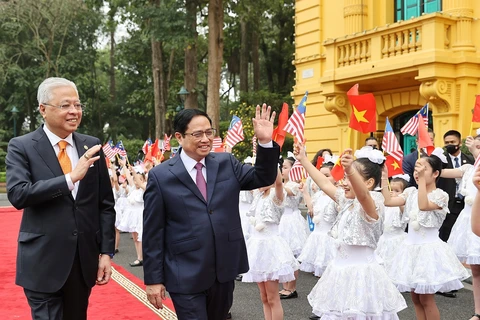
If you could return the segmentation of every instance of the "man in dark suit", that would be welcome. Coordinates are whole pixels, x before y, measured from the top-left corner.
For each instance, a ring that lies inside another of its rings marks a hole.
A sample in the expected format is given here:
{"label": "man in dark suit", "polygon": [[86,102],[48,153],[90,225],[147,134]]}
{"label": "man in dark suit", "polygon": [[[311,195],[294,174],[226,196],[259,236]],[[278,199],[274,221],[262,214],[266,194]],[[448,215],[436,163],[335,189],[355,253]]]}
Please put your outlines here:
{"label": "man in dark suit", "polygon": [[[451,230],[457,219],[459,214],[464,209],[464,197],[460,193],[461,190],[458,190],[459,181],[456,181],[456,179],[440,178],[436,186],[449,194],[449,201],[448,205],[450,212],[446,217],[439,231],[439,237],[445,242],[448,240]],[[474,164],[474,160],[472,156],[462,153],[460,148],[462,143],[460,131],[451,130],[447,132],[443,135],[446,152],[446,157],[448,162],[446,168],[457,168],[465,164]]]}
{"label": "man in dark suit", "polygon": [[9,142],[6,160],[7,172],[7,191],[9,200],[16,209],[24,209],[19,233],[16,272],[16,284],[22,286],[30,306],[33,319],[86,319],[89,295],[93,286],[105,284],[109,281],[111,273],[111,260],[114,250],[114,226],[115,216],[113,196],[108,172],[99,139],[75,132],[81,121],[83,106],[80,102],[75,83],[62,78],[47,78],[38,88],[39,111],[45,123],[35,131],[13,139]]}
{"label": "man in dark suit", "polygon": [[[405,156],[402,163],[402,168],[405,174],[407,174],[410,176],[409,187],[412,186],[417,187],[417,186],[416,182],[413,176],[415,165],[415,164],[419,157],[418,153],[418,149],[417,149]],[[434,145],[434,142],[435,134],[432,129],[428,128],[428,133],[433,145]],[[421,151],[421,155],[426,155],[426,154],[422,149]],[[416,140],[418,146],[418,136]]]}
{"label": "man in dark suit", "polygon": [[175,136],[182,148],[175,157],[157,166],[150,171],[146,190],[144,196],[144,227],[143,231],[144,275],[148,299],[156,308],[161,308],[167,289],[174,303],[178,319],[225,320],[233,300],[234,280],[237,275],[248,271],[248,263],[244,238],[242,231],[238,207],[240,190],[249,190],[273,184],[278,171],[279,146],[271,140],[273,129],[274,113],[270,117],[270,107],[263,105],[262,110],[257,105],[254,128],[259,144],[255,166],[242,164],[229,153],[210,153],[215,132],[211,120],[205,112],[195,109],[185,109],[178,113],[174,120]]}

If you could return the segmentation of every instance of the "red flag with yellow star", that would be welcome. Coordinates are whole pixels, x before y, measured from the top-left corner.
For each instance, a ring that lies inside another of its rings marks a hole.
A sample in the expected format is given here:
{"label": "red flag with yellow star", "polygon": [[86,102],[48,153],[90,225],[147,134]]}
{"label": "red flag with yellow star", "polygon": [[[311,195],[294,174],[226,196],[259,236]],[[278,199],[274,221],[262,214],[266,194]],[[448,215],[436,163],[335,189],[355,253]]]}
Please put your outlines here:
{"label": "red flag with yellow star", "polygon": [[352,107],[352,114],[351,112],[349,127],[360,132],[365,133],[376,132],[376,102],[373,94],[369,93],[361,95],[358,94],[358,89],[359,85],[355,84],[347,93],[347,96]]}
{"label": "red flag with yellow star", "polygon": [[344,178],[344,169],[340,162],[341,160],[341,155],[336,162],[334,166],[331,170],[331,172],[330,172],[335,181],[338,181]]}
{"label": "red flag with yellow star", "polygon": [[402,161],[399,161],[390,155],[387,155],[386,158],[385,165],[387,166],[388,172],[388,177],[391,177],[395,175],[402,174],[404,173],[402,169]]}

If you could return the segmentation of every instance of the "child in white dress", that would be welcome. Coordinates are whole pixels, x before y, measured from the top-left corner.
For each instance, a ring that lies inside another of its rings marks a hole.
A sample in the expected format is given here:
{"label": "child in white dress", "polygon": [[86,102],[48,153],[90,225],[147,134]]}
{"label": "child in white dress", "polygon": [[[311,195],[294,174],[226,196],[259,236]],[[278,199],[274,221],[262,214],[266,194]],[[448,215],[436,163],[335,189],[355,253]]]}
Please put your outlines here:
{"label": "child in white dress", "polygon": [[441,319],[435,300],[434,293],[439,292],[447,292],[463,288],[461,281],[469,276],[466,270],[455,255],[451,247],[439,238],[439,230],[448,212],[448,194],[442,190],[436,188],[436,181],[440,176],[442,169],[442,157],[446,164],[446,159],[441,148],[437,148],[431,156],[421,158],[416,162],[414,176],[419,188],[410,187],[397,197],[391,197],[387,188],[388,172],[384,170],[382,178],[382,192],[385,198],[385,206],[405,206],[404,217],[408,223],[408,235],[402,246],[398,250],[388,273],[401,292],[410,292],[415,307],[415,311],[418,319]]}
{"label": "child in white dress", "polygon": [[337,188],[307,160],[303,145],[299,144],[296,148],[297,158],[305,168],[310,176],[323,191],[338,204],[339,213],[330,234],[335,240],[337,252],[335,258],[327,267],[324,273],[308,296],[308,300],[313,309],[313,313],[322,318],[331,320],[350,319],[386,319],[390,320],[398,319],[397,312],[407,307],[405,301],[375,257],[374,251],[383,229],[384,212],[383,197],[381,193],[373,191],[381,181],[381,168],[385,159],[382,153],[369,147],[365,147],[355,153],[357,160],[353,160],[350,149],[346,149],[340,159],[345,172],[345,178],[342,183],[343,190]]}
{"label": "child in white dress", "polygon": [[[282,238],[286,240],[292,251],[295,257],[298,257],[302,250],[308,236],[308,225],[299,208],[299,205],[302,200],[302,193],[299,189],[300,184],[296,181],[291,181],[289,175],[291,169],[295,161],[293,157],[289,157],[284,160],[282,168],[282,178],[283,176],[285,194],[284,205],[285,209],[280,221],[279,228],[279,233]],[[298,277],[298,272],[296,272],[294,280],[283,284],[283,288],[279,293],[281,299],[297,298],[298,296],[296,289],[296,280]]]}
{"label": "child in white dress", "polygon": [[[311,198],[306,185],[302,189],[304,198],[308,208],[309,213],[313,216],[312,220],[315,226],[313,232],[309,235],[300,255],[298,259],[300,263],[300,270],[313,273],[318,277],[322,275],[330,261],[334,258],[336,250],[333,239],[328,234],[336,219],[337,212],[334,201],[324,192],[317,187],[315,183],[312,183],[312,190],[316,191]],[[334,164],[329,162],[322,165],[320,172],[326,176],[332,184],[337,185],[330,172]]]}
{"label": "child in white dress", "polygon": [[[405,231],[407,223],[402,217],[404,207],[385,207],[385,217],[383,234],[380,238],[375,252],[382,260],[388,274],[392,264],[394,256],[408,235]],[[408,185],[410,177],[406,175],[397,175],[393,177],[390,183],[391,195],[394,196],[401,194]]]}
{"label": "child in white dress", "polygon": [[252,219],[254,226],[252,233],[246,244],[250,269],[243,277],[242,282],[257,282],[259,289],[264,311],[265,319],[272,320],[278,320],[283,319],[283,310],[278,292],[278,284],[293,280],[295,271],[298,270],[298,264],[291,250],[285,240],[278,235],[278,227],[283,210],[284,191],[280,171],[273,187],[269,186],[261,188],[256,192],[249,215],[254,216]]}
{"label": "child in white dress", "polygon": [[467,164],[455,169],[443,169],[441,175],[442,178],[452,178],[461,179],[460,183],[459,192],[464,196],[465,204],[464,208],[460,213],[453,227],[448,240],[448,244],[452,247],[456,255],[461,262],[469,265],[472,273],[472,278],[475,312],[471,319],[474,320],[480,320],[480,237],[474,234],[471,227],[472,213],[472,207],[473,201],[477,193],[477,189],[472,180],[475,170],[479,163],[479,156],[478,158],[480,143],[480,134],[474,138],[470,136],[466,138],[465,143],[476,159],[475,165]]}

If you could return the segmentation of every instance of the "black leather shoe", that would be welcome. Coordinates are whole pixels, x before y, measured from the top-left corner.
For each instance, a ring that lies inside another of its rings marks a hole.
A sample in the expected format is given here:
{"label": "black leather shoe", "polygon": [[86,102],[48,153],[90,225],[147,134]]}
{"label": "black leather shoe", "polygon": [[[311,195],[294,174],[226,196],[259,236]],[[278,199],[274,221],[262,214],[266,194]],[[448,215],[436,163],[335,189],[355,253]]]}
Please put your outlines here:
{"label": "black leather shoe", "polygon": [[243,277],[242,275],[237,275],[235,279],[237,281],[242,281]]}
{"label": "black leather shoe", "polygon": [[314,314],[313,314],[308,318],[311,320],[316,320],[320,319],[320,317]]}
{"label": "black leather shoe", "polygon": [[[282,294],[280,294],[280,299],[287,299],[298,298],[298,294],[296,290],[294,292],[290,291],[290,294],[286,295]],[[287,291],[289,291],[288,289]]]}
{"label": "black leather shoe", "polygon": [[143,265],[143,261],[142,260],[138,260],[138,259],[133,262],[131,263],[130,264],[131,267],[136,267],[141,266]]}
{"label": "black leather shoe", "polygon": [[442,295],[442,296],[450,298],[456,298],[457,296],[455,292],[451,291],[452,292],[437,292],[436,294]]}
{"label": "black leather shoe", "polygon": [[232,315],[230,311],[227,315],[226,319],[232,319]]}

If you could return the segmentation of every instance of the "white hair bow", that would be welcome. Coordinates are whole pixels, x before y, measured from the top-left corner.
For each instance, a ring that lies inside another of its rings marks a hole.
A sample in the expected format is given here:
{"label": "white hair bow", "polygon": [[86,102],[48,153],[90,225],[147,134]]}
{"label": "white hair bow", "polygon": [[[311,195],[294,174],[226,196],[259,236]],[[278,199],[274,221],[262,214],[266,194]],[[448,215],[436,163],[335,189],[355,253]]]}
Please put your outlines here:
{"label": "white hair bow", "polygon": [[399,178],[404,180],[408,182],[410,181],[410,176],[407,174],[397,174],[399,175],[395,175],[391,178]]}
{"label": "white hair bow", "polygon": [[431,155],[434,155],[438,157],[443,163],[447,163],[448,162],[446,156],[445,156],[443,148],[437,147],[432,151]]}
{"label": "white hair bow", "polygon": [[287,157],[290,158],[294,158],[296,161],[296,157],[295,157],[293,152],[289,151],[287,153]]}
{"label": "white hair bow", "polygon": [[339,157],[338,155],[332,155],[332,156],[328,154],[324,157],[324,163],[331,163],[335,164],[337,161]]}
{"label": "white hair bow", "polygon": [[356,150],[354,155],[357,159],[362,158],[367,158],[372,162],[378,164],[382,164],[386,159],[381,151],[377,149],[373,149],[373,147],[369,146],[365,146],[360,149],[361,150]]}

